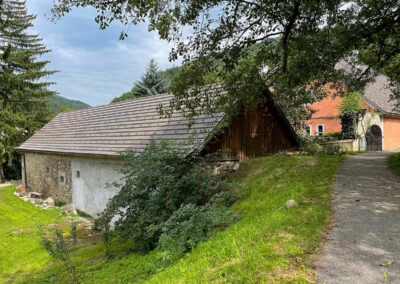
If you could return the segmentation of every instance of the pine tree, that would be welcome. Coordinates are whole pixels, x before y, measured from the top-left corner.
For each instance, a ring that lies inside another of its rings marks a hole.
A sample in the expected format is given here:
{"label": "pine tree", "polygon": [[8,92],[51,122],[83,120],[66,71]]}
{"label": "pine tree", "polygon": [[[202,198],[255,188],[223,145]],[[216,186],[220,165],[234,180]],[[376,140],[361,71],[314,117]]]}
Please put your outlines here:
{"label": "pine tree", "polygon": [[168,81],[164,79],[164,78],[157,64],[154,59],[151,59],[149,63],[146,68],[145,73],[141,76],[141,80],[135,83],[131,91],[124,93],[121,97],[115,98],[112,102],[122,101],[135,98],[160,94],[164,93],[168,91]]}
{"label": "pine tree", "polygon": [[141,77],[141,81],[137,82],[133,88],[132,91],[136,98],[137,97],[147,96],[154,95],[164,93],[167,91],[168,87],[166,82],[161,74],[157,64],[152,58],[146,68],[145,74]]}
{"label": "pine tree", "polygon": [[47,121],[48,116],[47,103],[46,98],[55,93],[46,89],[51,84],[40,79],[54,73],[54,71],[48,71],[44,68],[50,61],[40,60],[40,56],[48,52],[39,35],[29,34],[28,29],[33,26],[32,22],[37,16],[28,14],[25,1],[17,0],[0,0],[0,181],[4,180],[3,167],[5,163],[9,166],[18,162],[18,155],[14,149],[28,138]]}

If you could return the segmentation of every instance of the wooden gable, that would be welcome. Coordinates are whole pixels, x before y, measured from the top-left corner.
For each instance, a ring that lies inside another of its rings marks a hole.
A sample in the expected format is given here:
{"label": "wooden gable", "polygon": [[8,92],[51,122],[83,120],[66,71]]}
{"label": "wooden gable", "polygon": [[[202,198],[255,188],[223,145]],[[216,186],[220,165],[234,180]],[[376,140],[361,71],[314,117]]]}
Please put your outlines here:
{"label": "wooden gable", "polygon": [[270,100],[265,105],[248,110],[244,109],[233,119],[229,127],[224,128],[208,142],[201,152],[202,156],[222,150],[229,149],[224,158],[229,159],[234,159],[243,160],[256,157],[272,155],[278,152],[297,148],[299,145],[299,141],[290,124],[273,102]]}

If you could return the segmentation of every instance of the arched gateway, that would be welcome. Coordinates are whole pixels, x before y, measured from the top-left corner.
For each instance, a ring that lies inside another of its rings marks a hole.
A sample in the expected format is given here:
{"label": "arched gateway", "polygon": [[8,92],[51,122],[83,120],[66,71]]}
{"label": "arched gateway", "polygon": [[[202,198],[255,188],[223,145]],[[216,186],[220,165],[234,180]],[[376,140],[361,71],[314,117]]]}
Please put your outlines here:
{"label": "arched gateway", "polygon": [[372,125],[371,128],[370,126],[366,135],[366,143],[367,145],[366,150],[371,151],[382,151],[382,132],[380,127],[376,125]]}

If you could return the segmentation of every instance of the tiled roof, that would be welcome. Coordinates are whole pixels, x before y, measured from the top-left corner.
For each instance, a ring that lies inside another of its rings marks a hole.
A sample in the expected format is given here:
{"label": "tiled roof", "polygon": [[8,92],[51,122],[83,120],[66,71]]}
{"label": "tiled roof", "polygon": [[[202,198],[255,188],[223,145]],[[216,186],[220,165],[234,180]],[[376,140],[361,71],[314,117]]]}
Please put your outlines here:
{"label": "tiled roof", "polygon": [[396,115],[400,115],[400,110],[396,108],[396,101],[392,100],[390,96],[393,93],[390,87],[390,82],[389,78],[383,75],[376,76],[374,81],[370,82],[365,88],[363,94],[366,102],[372,107],[378,111],[388,114]]}
{"label": "tiled roof", "polygon": [[[87,108],[69,112],[60,113],[24,143],[17,148],[18,150],[40,152],[110,156],[118,156],[117,152],[130,149],[140,153],[152,139],[158,141],[165,140],[186,143],[187,154],[195,148],[203,145],[207,136],[223,118],[223,114],[209,115],[201,115],[195,118],[192,127],[188,129],[189,119],[184,117],[182,113],[175,112],[170,118],[161,117],[157,109],[160,104],[167,106],[173,94],[162,94],[153,96],[141,98],[100,106]],[[192,141],[189,145],[188,140]]]}
{"label": "tiled roof", "polygon": [[[391,96],[393,92],[390,85],[390,80],[386,75],[378,74],[372,81],[368,83],[364,89],[363,94],[366,103],[367,103],[376,110],[383,113],[396,116],[400,115],[400,110],[396,106],[396,101],[392,100]],[[347,73],[352,72],[352,68],[350,64],[345,61],[341,61],[336,64],[335,69],[342,70]],[[361,69],[367,69],[367,65],[361,65]]]}

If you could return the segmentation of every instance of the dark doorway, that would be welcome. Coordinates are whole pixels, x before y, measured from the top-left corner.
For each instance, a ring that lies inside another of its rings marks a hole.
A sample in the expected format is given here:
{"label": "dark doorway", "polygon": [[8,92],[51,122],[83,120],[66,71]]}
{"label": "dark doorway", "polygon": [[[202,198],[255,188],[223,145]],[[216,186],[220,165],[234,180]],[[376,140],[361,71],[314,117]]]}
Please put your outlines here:
{"label": "dark doorway", "polygon": [[382,151],[382,132],[380,127],[376,125],[372,125],[368,130],[366,137],[367,150],[370,151]]}

